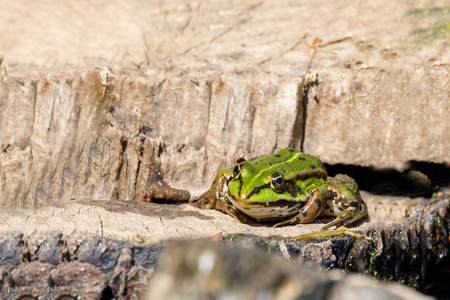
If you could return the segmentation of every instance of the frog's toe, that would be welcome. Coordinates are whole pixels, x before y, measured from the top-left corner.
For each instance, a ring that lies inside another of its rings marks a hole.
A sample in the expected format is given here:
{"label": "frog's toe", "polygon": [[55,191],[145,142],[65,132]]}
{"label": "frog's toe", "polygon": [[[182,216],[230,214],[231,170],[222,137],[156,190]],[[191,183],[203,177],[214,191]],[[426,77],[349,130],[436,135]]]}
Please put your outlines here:
{"label": "frog's toe", "polygon": [[291,218],[290,220],[282,221],[284,222],[279,222],[273,225],[273,228],[281,227],[283,226],[295,224],[296,223],[292,222]]}
{"label": "frog's toe", "polygon": [[351,224],[355,220],[351,219],[351,215],[344,215],[339,217],[338,217],[334,220],[326,224],[321,230],[324,231],[334,226],[336,226],[336,229],[344,225],[346,228],[347,226],[347,224]]}
{"label": "frog's toe", "polygon": [[361,214],[357,213],[359,214],[345,214],[338,217],[334,220],[326,224],[322,229],[322,231],[331,228],[332,226],[336,226],[336,229],[340,227],[341,226],[348,227],[360,219],[365,216],[365,214]]}
{"label": "frog's toe", "polygon": [[283,226],[287,224],[282,224],[285,222],[280,222],[282,223],[277,223],[272,226],[274,228],[282,227]]}
{"label": "frog's toe", "polygon": [[343,226],[348,227],[354,223],[354,222],[358,220],[359,219],[354,218],[352,219],[351,219],[343,223]]}
{"label": "frog's toe", "polygon": [[331,222],[329,223],[328,223],[324,226],[322,227],[321,231],[326,231],[331,228],[331,227],[336,226],[336,229],[340,227],[341,226],[343,225],[341,223],[337,223]]}

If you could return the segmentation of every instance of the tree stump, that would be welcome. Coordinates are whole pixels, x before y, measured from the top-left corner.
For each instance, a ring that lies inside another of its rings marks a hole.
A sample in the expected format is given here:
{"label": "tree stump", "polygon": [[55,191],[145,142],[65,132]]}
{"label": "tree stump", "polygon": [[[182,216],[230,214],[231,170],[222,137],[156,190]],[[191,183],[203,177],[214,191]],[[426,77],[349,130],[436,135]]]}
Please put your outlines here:
{"label": "tree stump", "polygon": [[[438,1],[413,2],[387,1],[356,3],[349,1],[331,3],[275,1],[234,3],[132,2],[115,1],[34,4],[24,1],[8,1],[0,12],[2,32],[0,62],[0,288],[3,298],[62,296],[109,299],[142,295],[169,240],[215,239],[220,248],[230,244],[256,248],[291,260],[331,269],[335,268],[371,274],[378,278],[395,280],[441,298],[448,297],[449,255],[450,124],[449,120],[449,5]],[[233,165],[236,161],[274,152],[288,146],[319,157],[326,165],[330,175],[345,171],[360,184],[370,215],[345,232],[328,237],[314,236],[327,220],[319,219],[310,224],[276,228],[257,223],[243,224],[219,212],[200,210],[182,203],[208,189],[219,168]]]}

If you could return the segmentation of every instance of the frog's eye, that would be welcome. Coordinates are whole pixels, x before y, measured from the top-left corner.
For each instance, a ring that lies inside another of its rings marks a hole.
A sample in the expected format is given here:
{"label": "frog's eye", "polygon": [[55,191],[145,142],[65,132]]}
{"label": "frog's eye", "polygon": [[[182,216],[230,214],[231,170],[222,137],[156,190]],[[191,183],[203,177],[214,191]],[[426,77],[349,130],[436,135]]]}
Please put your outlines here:
{"label": "frog's eye", "polygon": [[235,166],[233,170],[233,178],[235,179],[239,179],[241,175],[242,167],[242,166],[243,165],[239,164]]}
{"label": "frog's eye", "polygon": [[280,190],[284,189],[285,185],[285,181],[283,175],[279,173],[274,173],[271,178],[271,188],[274,190]]}

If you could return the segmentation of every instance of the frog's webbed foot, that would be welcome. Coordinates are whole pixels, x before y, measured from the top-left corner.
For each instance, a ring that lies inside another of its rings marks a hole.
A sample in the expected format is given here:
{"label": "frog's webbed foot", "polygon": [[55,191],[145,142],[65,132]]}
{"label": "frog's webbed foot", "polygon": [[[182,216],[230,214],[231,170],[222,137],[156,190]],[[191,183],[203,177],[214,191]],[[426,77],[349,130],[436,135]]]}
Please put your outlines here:
{"label": "frog's webbed foot", "polygon": [[193,199],[190,204],[196,207],[204,209],[214,209],[229,215],[238,220],[244,223],[247,223],[247,219],[244,214],[237,210],[233,204],[229,201],[227,196],[228,190],[227,184],[230,177],[231,176],[227,170],[222,170],[216,177],[210,189],[202,194],[197,199]]}
{"label": "frog's webbed foot", "polygon": [[228,201],[217,201],[215,206],[214,209],[215,209],[229,215],[239,221],[243,223],[247,223],[249,221],[248,220],[245,215],[238,210]]}
{"label": "frog's webbed foot", "polygon": [[216,209],[217,202],[224,201],[228,200],[224,198],[227,191],[227,185],[230,175],[225,171],[227,170],[222,170],[216,177],[210,189],[203,193],[198,198],[194,199],[189,202],[193,206],[204,209]]}
{"label": "frog's webbed foot", "polygon": [[[198,208],[207,209],[209,209],[211,205],[210,202],[209,195],[211,190],[208,190],[202,194],[197,198],[191,199],[189,202],[189,204]],[[212,205],[214,204],[213,202]],[[213,198],[212,200],[214,200]]]}
{"label": "frog's webbed foot", "polygon": [[213,209],[229,215],[234,218],[244,223],[249,222],[245,215],[235,208],[228,200],[223,197],[216,198],[214,194],[210,195],[212,189],[207,191],[197,198],[191,201],[190,204],[196,207],[204,209]]}
{"label": "frog's webbed foot", "polygon": [[339,216],[334,220],[326,224],[322,229],[322,230],[326,230],[332,227],[332,226],[336,226],[337,229],[341,226],[347,227],[351,225],[351,224],[367,215],[367,207],[366,203],[362,201],[359,206],[357,211],[354,213],[350,213],[348,212],[343,214]]}
{"label": "frog's webbed foot", "polygon": [[298,214],[291,218],[285,221],[277,223],[272,227],[278,227],[287,225],[291,225],[309,223],[318,217],[321,212],[327,203],[328,197],[327,192],[325,188],[320,187],[312,190],[306,203],[298,213]]}

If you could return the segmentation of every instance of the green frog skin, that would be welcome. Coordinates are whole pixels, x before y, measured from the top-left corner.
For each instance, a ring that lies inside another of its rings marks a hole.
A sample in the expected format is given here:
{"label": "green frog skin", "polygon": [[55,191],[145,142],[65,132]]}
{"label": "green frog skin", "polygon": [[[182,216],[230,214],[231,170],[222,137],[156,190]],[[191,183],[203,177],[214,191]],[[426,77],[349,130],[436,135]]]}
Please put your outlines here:
{"label": "green frog skin", "polygon": [[360,195],[356,182],[347,175],[339,174],[334,177],[329,177],[319,158],[295,150],[291,148],[285,148],[277,153],[238,163],[233,169],[223,169],[219,171],[210,189],[192,202],[194,206],[207,209],[214,209],[227,214],[245,223],[248,221],[248,217],[258,220],[275,222],[274,227],[307,223],[311,222],[320,216],[335,217],[335,219],[324,226],[321,230],[326,230],[333,226],[347,226],[367,215],[367,207]]}

